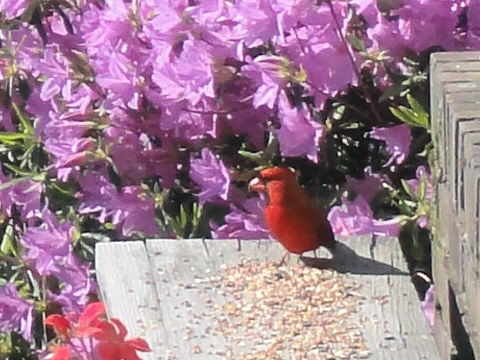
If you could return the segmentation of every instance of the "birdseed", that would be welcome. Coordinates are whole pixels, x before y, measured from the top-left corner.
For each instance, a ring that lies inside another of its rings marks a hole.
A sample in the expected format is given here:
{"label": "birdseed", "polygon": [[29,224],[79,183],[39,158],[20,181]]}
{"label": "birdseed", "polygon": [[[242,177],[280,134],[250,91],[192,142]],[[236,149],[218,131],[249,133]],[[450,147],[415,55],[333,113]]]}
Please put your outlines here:
{"label": "birdseed", "polygon": [[212,286],[226,297],[225,303],[213,304],[213,322],[209,330],[209,334],[225,338],[226,344],[225,359],[253,360],[264,359],[272,360],[281,359],[366,359],[370,357],[370,352],[367,348],[360,328],[351,316],[365,299],[358,292],[359,284],[346,284],[341,275],[331,270],[310,268],[300,264],[290,264],[282,266],[269,262],[257,262],[250,260],[242,260],[239,265],[221,268],[219,276],[209,278]]}

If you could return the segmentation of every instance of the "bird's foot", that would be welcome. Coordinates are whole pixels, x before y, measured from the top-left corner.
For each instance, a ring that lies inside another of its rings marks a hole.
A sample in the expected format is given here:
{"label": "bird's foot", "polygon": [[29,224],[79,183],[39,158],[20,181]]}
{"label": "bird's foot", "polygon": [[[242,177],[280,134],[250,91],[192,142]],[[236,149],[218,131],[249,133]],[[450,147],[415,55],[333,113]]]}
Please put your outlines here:
{"label": "bird's foot", "polygon": [[290,255],[290,253],[288,252],[286,252],[279,263],[278,263],[277,267],[281,267],[281,266],[285,265],[287,257],[288,259]]}
{"label": "bird's foot", "polygon": [[376,238],[373,234],[372,236],[370,246],[369,251],[370,249],[370,253],[371,259],[375,259],[374,249],[376,245]]}

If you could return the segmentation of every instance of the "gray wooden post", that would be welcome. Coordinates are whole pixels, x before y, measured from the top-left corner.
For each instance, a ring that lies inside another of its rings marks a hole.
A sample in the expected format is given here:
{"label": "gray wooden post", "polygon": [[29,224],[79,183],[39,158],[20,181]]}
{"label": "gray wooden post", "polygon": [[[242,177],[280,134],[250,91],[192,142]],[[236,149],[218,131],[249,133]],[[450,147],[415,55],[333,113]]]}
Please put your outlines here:
{"label": "gray wooden post", "polygon": [[[456,354],[462,358],[471,354],[470,345],[477,358],[480,358],[480,338],[478,332],[480,321],[479,241],[480,151],[480,52],[450,52],[433,54],[431,58],[431,116],[432,136],[435,148],[435,161],[433,168],[435,201],[432,213],[434,240],[432,247],[433,275],[436,287],[436,338],[442,358],[447,359]],[[466,333],[462,335],[461,327],[465,328]]]}

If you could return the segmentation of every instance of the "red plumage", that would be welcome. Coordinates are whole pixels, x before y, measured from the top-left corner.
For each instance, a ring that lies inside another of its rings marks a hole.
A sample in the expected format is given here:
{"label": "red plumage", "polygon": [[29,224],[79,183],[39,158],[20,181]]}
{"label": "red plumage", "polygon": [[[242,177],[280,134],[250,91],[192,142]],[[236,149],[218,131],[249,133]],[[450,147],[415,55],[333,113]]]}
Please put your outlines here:
{"label": "red plumage", "polygon": [[293,172],[286,168],[280,167],[271,167],[261,171],[258,176],[251,181],[249,185],[252,190],[259,192],[267,192],[269,201],[264,213],[267,226],[277,240],[290,252],[297,254],[317,249],[320,245],[332,249],[335,245],[334,234],[323,210],[317,207],[298,183]]}

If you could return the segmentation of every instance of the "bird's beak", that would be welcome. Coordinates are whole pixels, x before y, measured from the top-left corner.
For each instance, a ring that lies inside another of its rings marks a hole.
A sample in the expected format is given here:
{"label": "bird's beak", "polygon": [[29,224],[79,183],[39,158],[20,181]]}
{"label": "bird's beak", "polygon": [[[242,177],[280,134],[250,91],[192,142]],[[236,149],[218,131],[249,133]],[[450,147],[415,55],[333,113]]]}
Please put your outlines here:
{"label": "bird's beak", "polygon": [[250,181],[248,186],[250,190],[261,193],[265,191],[265,185],[263,181],[257,177],[256,177]]}

